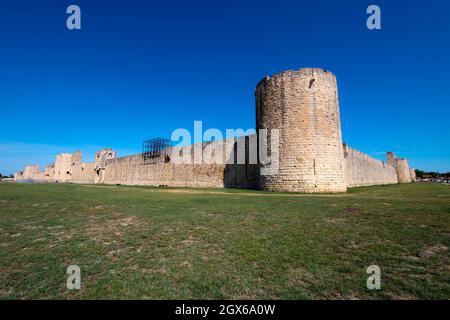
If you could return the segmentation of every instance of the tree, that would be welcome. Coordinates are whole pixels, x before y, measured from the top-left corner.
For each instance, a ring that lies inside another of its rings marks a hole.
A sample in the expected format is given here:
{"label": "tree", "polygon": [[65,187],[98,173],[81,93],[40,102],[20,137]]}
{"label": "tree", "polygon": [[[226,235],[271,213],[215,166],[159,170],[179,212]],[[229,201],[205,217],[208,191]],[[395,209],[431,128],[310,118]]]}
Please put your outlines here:
{"label": "tree", "polygon": [[427,174],[423,171],[418,169],[415,169],[416,176],[417,178],[421,178],[424,174]]}
{"label": "tree", "polygon": [[450,172],[442,173],[431,171],[430,172],[424,171],[417,169],[415,169],[416,175],[417,178],[421,178],[425,175],[429,176],[432,178],[443,178],[447,179],[450,178]]}

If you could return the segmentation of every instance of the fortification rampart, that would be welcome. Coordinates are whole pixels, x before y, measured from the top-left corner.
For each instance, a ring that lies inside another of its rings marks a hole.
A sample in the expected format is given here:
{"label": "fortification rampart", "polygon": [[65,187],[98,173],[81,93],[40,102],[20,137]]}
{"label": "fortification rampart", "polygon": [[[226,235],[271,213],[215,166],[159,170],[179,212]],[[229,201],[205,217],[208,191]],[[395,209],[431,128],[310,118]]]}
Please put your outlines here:
{"label": "fortification rampart", "polygon": [[55,165],[53,163],[46,165],[46,167],[44,173],[45,179],[48,181],[54,181],[55,179]]}
{"label": "fortification rampart", "polygon": [[364,186],[386,184],[393,184],[398,183],[396,169],[382,161],[371,157],[364,153],[348,146],[349,145],[343,144],[344,152],[344,157],[347,169],[347,183],[349,187]]}
{"label": "fortification rampart", "polygon": [[[172,159],[167,162],[164,158],[153,164],[143,164],[141,154],[106,160],[103,183],[108,184],[146,185],[161,186],[219,187],[256,188],[257,170],[257,164],[249,164],[247,158],[244,164],[237,164],[237,153],[235,152],[237,143],[237,139],[227,139],[220,141],[214,141],[207,143],[200,143],[175,149],[174,153],[184,157],[183,163],[178,163]],[[199,150],[200,159],[194,160],[195,149]],[[248,141],[245,146],[248,153]],[[215,159],[221,155],[222,159]],[[204,161],[207,157],[209,161]]]}
{"label": "fortification rampart", "polygon": [[[388,151],[386,164],[342,143],[340,119],[336,77],[330,72],[315,68],[306,68],[301,70],[284,72],[262,79],[255,89],[257,141],[256,135],[201,143],[180,147],[166,147],[161,155],[153,151],[140,154],[117,158],[114,150],[108,148],[97,151],[94,163],[83,163],[81,151],[57,155],[55,163],[47,166],[44,172],[40,172],[38,165],[27,166],[23,172],[16,172],[15,181],[32,181],[170,186],[256,188],[273,191],[320,192],[343,192],[349,187],[382,184],[412,182],[416,173],[410,168],[406,159],[396,158],[394,153]],[[262,153],[253,150],[253,146],[260,151],[267,147],[269,158],[260,159]],[[258,135],[267,129],[267,142]],[[242,149],[244,145],[244,156],[238,151]],[[271,140],[278,135],[279,141]],[[146,160],[146,153],[151,157]]]}
{"label": "fortification rampart", "polygon": [[26,165],[23,172],[23,178],[26,179],[35,179],[39,178],[39,176],[40,170],[39,165]]}
{"label": "fortification rampart", "polygon": [[67,153],[63,153],[56,156],[55,167],[55,173],[54,177],[55,181],[59,182],[63,182],[70,181],[71,179],[71,168],[72,154]]}
{"label": "fortification rampart", "polygon": [[398,178],[398,182],[401,183],[408,183],[412,181],[412,178],[411,178],[409,165],[407,160],[403,158],[397,158],[396,161],[396,166]]}
{"label": "fortification rampart", "polygon": [[46,181],[46,177],[45,172],[40,172],[40,166],[38,165],[28,165],[26,166],[25,166],[23,171],[19,171],[15,173],[14,178],[15,181],[22,182],[44,182]]}
{"label": "fortification rampart", "polygon": [[71,169],[72,176],[71,178],[71,182],[78,183],[94,183],[95,173],[95,163],[78,163],[80,164],[73,165]]}
{"label": "fortification rampart", "polygon": [[411,182],[415,182],[416,180],[416,174],[415,169],[411,168],[410,169],[410,174]]}
{"label": "fortification rampart", "polygon": [[23,172],[20,171],[15,173],[15,181],[22,182],[60,182],[83,183],[94,183],[95,173],[95,163],[82,163],[82,151],[77,151],[73,153],[64,153],[56,155],[55,163],[47,164],[44,171],[40,171],[39,165],[26,166]]}

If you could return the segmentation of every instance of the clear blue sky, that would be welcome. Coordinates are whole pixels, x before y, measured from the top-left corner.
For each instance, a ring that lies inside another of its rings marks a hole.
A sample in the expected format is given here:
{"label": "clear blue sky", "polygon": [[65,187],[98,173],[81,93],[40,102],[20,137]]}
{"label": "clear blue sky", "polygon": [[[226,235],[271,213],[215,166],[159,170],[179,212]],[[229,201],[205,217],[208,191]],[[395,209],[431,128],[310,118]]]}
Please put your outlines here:
{"label": "clear blue sky", "polygon": [[[205,128],[255,128],[254,91],[257,82],[266,75],[303,67],[322,67],[336,74],[338,81],[344,142],[375,157],[384,159],[384,151],[391,150],[400,156],[409,158],[412,166],[428,170],[450,171],[450,1],[369,1],[357,0],[323,1],[162,0],[95,1],[91,0],[56,1],[6,0],[0,3],[0,173],[8,174],[28,163],[44,164],[53,161],[55,153],[80,149],[86,153],[85,160],[92,160],[94,149],[106,146],[118,149],[121,155],[140,151],[142,140],[156,136],[170,137],[172,130],[181,127],[191,129],[195,120],[202,120]],[[82,31],[69,31],[66,27],[66,7],[71,4],[80,5],[82,14]],[[366,28],[366,9],[369,4],[378,4],[382,11],[382,31],[371,31]]]}

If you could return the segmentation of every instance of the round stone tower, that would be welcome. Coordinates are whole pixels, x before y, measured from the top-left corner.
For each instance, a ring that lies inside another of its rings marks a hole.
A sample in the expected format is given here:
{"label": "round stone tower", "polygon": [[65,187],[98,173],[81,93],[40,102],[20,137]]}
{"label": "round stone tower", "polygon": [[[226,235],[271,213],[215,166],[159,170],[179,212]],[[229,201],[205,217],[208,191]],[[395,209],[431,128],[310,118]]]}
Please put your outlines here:
{"label": "round stone tower", "polygon": [[[258,83],[255,93],[256,101],[256,126],[258,133],[263,129],[267,129],[268,135],[267,147],[269,160],[260,165],[258,180],[258,185],[260,189],[275,191],[287,191],[311,193],[318,192],[345,192],[347,188],[346,173],[343,151],[336,77],[330,72],[316,68],[306,68],[296,71],[287,71],[265,78]],[[279,160],[270,158],[275,149],[271,144],[271,129],[279,129]],[[264,168],[274,164],[276,168],[268,174],[264,174]],[[258,142],[259,150],[261,147],[261,134]]]}
{"label": "round stone tower", "polygon": [[398,180],[399,183],[407,183],[411,182],[411,178],[409,165],[407,160],[403,158],[397,158],[396,161],[396,165]]}

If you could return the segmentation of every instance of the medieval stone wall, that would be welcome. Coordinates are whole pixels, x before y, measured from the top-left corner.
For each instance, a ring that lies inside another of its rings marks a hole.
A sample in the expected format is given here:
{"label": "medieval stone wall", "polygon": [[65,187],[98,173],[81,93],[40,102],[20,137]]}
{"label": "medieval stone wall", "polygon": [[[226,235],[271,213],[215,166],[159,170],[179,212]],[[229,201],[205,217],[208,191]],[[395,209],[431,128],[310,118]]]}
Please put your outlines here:
{"label": "medieval stone wall", "polygon": [[45,179],[49,181],[54,181],[55,179],[55,166],[52,162],[52,164],[47,164],[44,172]]}
{"label": "medieval stone wall", "polygon": [[[349,187],[364,186],[386,184],[393,184],[398,183],[396,170],[393,166],[389,165],[384,162],[377,159],[373,158],[362,152],[352,148],[345,144],[344,145],[344,154],[347,170],[347,182]],[[388,160],[389,158],[389,152],[388,154]]]}
{"label": "medieval stone wall", "polygon": [[94,183],[95,173],[95,163],[84,163],[80,162],[72,166],[71,173],[72,173],[71,180],[69,181],[76,183]]}
{"label": "medieval stone wall", "polygon": [[40,170],[40,169],[39,165],[27,165],[29,166],[25,166],[23,173],[23,178],[26,179],[33,179],[38,177]]}
{"label": "medieval stone wall", "polygon": [[104,183],[105,179],[106,161],[107,160],[116,158],[116,151],[115,151],[110,148],[106,148],[96,152],[95,158],[94,177],[94,183]]}
{"label": "medieval stone wall", "polygon": [[387,160],[387,164],[395,168],[396,164],[395,161],[396,157],[394,153],[392,152],[387,152],[386,154]]}
{"label": "medieval stone wall", "polygon": [[409,165],[407,160],[403,158],[397,158],[396,161],[396,166],[398,178],[398,182],[401,183],[408,183],[412,181],[410,173],[410,170]]}
{"label": "medieval stone wall", "polygon": [[15,173],[14,180],[20,182],[45,182],[47,181],[47,177],[45,172],[41,172],[40,170],[40,166],[38,165],[29,165],[25,166],[24,171],[19,171]]}
{"label": "medieval stone wall", "polygon": [[47,164],[44,171],[40,171],[39,165],[30,165],[25,167],[23,172],[19,171],[15,173],[15,181],[24,182],[62,182],[85,183],[94,183],[95,171],[95,163],[82,163],[82,151],[77,151],[73,153],[65,153],[57,155],[55,163]]}
{"label": "medieval stone wall", "polygon": [[14,181],[19,182],[21,182],[23,179],[23,171],[16,171],[14,174]]}
{"label": "medieval stone wall", "polygon": [[410,174],[411,182],[417,181],[416,180],[416,174],[415,169],[411,168],[410,169]]}
{"label": "medieval stone wall", "polygon": [[[176,160],[172,158],[167,163],[163,158],[153,164],[143,164],[143,162],[141,154],[106,160],[105,170],[103,183],[108,184],[146,185],[161,186],[219,187],[256,188],[257,170],[257,164],[248,164],[248,159],[242,164],[237,164],[237,154],[235,151],[237,147],[236,139],[228,139],[220,141],[214,141],[207,143],[201,143],[178,148],[173,150],[173,154],[179,154],[185,161]],[[194,160],[195,156],[201,157]],[[234,160],[236,164],[231,164]],[[248,143],[246,147],[248,151]]]}
{"label": "medieval stone wall", "polygon": [[59,182],[66,182],[71,180],[71,172],[72,154],[68,153],[63,153],[56,156],[55,166],[55,170],[54,179]]}
{"label": "medieval stone wall", "polygon": [[[39,166],[27,166],[23,172],[17,172],[15,176],[16,181],[35,181],[170,186],[256,188],[273,191],[291,191],[308,193],[319,192],[344,192],[348,187],[382,184],[411,182],[416,174],[409,166],[407,160],[397,158],[391,151],[387,155],[387,164],[371,157],[342,143],[338,96],[336,77],[330,72],[315,68],[306,68],[295,71],[287,71],[265,78],[259,82],[255,90],[256,108],[256,127],[258,135],[199,143],[193,145],[166,149],[163,154],[151,152],[150,161],[140,154],[117,158],[114,150],[108,148],[97,151],[94,163],[83,163],[81,151],[57,155],[55,163],[47,166],[44,172],[40,172]],[[267,142],[258,134],[268,130]],[[271,139],[279,135],[279,143],[273,144]],[[268,158],[261,159],[267,152]]]}

